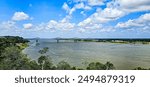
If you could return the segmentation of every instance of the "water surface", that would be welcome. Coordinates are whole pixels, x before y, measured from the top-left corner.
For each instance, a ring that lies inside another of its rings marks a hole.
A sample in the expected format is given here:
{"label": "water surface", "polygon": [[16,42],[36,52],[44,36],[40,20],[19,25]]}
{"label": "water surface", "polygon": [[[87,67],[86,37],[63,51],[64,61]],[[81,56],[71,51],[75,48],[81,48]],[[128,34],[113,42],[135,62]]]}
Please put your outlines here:
{"label": "water surface", "polygon": [[105,63],[108,61],[109,61],[114,64],[117,69],[132,69],[136,67],[139,67],[150,68],[150,45],[148,44],[126,44],[99,42],[76,42],[78,43],[70,42],[64,42],[56,43],[56,41],[48,40],[39,40],[40,45],[36,46],[34,40],[30,40],[32,41],[29,43],[30,46],[26,48],[23,52],[27,54],[30,58],[37,60],[40,55],[38,52],[38,51],[44,47],[49,47],[49,52],[46,54],[50,56],[55,64],[59,62],[60,61],[64,60],[68,62],[72,65],[74,66],[78,66],[83,68],[85,67],[87,63],[92,62],[99,61],[97,62]]}

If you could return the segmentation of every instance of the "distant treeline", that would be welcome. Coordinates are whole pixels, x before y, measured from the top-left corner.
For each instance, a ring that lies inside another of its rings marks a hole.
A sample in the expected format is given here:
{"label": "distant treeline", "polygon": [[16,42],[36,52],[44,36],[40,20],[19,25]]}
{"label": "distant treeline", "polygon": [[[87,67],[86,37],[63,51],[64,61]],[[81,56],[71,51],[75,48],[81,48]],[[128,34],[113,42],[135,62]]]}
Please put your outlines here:
{"label": "distant treeline", "polygon": [[[39,60],[33,60],[29,58],[28,57],[27,55],[22,53],[22,51],[25,47],[29,46],[27,44],[29,41],[21,37],[15,36],[3,36],[5,37],[0,37],[0,69],[3,70],[85,70],[79,67],[73,66],[72,66],[68,63],[64,61],[61,61],[57,64],[53,64],[52,60],[51,60],[50,56],[46,55],[46,54],[49,50],[49,48],[48,47],[42,48],[44,49],[39,50],[39,54],[41,54],[41,56],[37,59]],[[88,64],[87,65],[85,69],[88,70],[114,70],[115,68],[115,67],[112,63],[108,62],[105,63],[105,64],[98,62],[92,62]],[[145,69],[140,67],[139,67],[134,69],[138,70]]]}
{"label": "distant treeline", "polygon": [[[52,38],[47,40],[57,40],[58,43],[60,41],[61,43],[61,40],[69,41],[80,42],[105,42],[120,43],[136,43],[149,44],[150,40],[150,38],[132,38],[134,39],[130,38]],[[41,38],[31,38],[33,39],[29,39],[32,40],[37,40]]]}

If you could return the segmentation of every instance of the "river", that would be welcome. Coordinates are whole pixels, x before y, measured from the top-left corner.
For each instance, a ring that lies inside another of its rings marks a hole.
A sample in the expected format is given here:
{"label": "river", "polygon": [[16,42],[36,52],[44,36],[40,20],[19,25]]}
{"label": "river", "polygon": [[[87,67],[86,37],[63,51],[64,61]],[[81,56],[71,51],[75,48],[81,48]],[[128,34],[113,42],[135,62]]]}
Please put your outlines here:
{"label": "river", "polygon": [[114,64],[116,68],[116,69],[123,70],[130,69],[134,69],[135,67],[139,67],[150,68],[150,45],[148,44],[126,44],[118,43],[100,42],[76,42],[78,43],[70,42],[64,42],[56,43],[55,41],[49,40],[39,40],[39,45],[36,46],[35,44],[35,40],[31,40],[29,43],[29,47],[22,51],[26,54],[32,59],[33,59],[37,60],[40,55],[38,52],[38,51],[44,47],[48,47],[49,49],[49,53],[48,51],[46,55],[49,55],[54,63],[56,64],[61,61],[63,60],[66,61],[73,66],[77,66],[83,68],[89,63],[92,62],[98,62],[105,63],[108,61]]}

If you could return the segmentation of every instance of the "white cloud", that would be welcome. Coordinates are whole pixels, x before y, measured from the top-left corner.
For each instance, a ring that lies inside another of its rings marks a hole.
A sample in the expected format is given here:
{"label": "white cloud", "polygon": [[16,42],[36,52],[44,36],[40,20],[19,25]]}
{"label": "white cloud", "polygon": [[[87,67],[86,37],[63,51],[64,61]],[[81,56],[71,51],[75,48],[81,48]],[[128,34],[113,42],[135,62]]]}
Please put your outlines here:
{"label": "white cloud", "polygon": [[103,27],[100,31],[101,32],[112,32],[116,30],[116,29],[111,26],[109,26],[105,27],[107,26]]}
{"label": "white cloud", "polygon": [[28,24],[23,24],[24,29],[30,29],[34,26],[30,23],[26,23]]}
{"label": "white cloud", "polygon": [[69,13],[70,15],[75,11],[78,9],[90,9],[87,7],[85,8],[85,6],[83,2],[82,3],[74,4],[76,5],[72,8],[71,9]]}
{"label": "white cloud", "polygon": [[124,16],[124,12],[121,11],[117,9],[113,8],[107,8],[105,9],[100,13],[99,18],[101,15],[104,19],[109,21],[110,20],[115,20],[123,16]]}
{"label": "white cloud", "polygon": [[87,5],[94,6],[99,6],[104,5],[104,1],[107,1],[105,0],[73,0],[74,3],[86,3]]}
{"label": "white cloud", "polygon": [[[97,26],[97,24],[98,24],[102,25],[100,24],[108,23],[109,21],[113,21],[118,19],[132,12],[141,11],[145,11],[150,10],[150,0],[137,0],[139,1],[135,0],[114,0],[112,1],[107,3],[107,7],[104,9],[96,9],[98,10],[86,19],[82,21],[79,24],[78,22],[78,26],[83,28],[84,29],[91,28],[88,26]],[[142,16],[136,20],[129,20],[128,22],[124,23],[117,23],[119,24],[115,27],[129,28],[127,27],[141,27],[143,26],[143,22],[146,23],[145,21],[147,21],[147,25],[146,26],[149,24],[150,25],[148,21],[150,20],[150,18],[149,14],[146,14]],[[89,3],[90,1],[92,6],[96,5],[101,5],[103,4],[104,0],[88,0]],[[103,31],[110,31],[115,29],[113,28],[105,29],[101,27],[97,27]],[[94,3],[97,1],[99,1],[99,4],[98,3]],[[143,28],[146,29],[147,29],[147,27]],[[83,15],[83,12],[82,13]]]}
{"label": "white cloud", "polygon": [[91,10],[93,8],[89,6],[85,6],[84,9],[87,10]]}
{"label": "white cloud", "polygon": [[61,20],[59,21],[61,22],[65,23],[63,22],[69,22],[72,17],[70,16],[72,15],[68,15]]}
{"label": "white cloud", "polygon": [[139,19],[143,21],[150,22],[150,13],[149,13],[142,15]]}
{"label": "white cloud", "polygon": [[[130,13],[130,12],[141,11],[145,11],[150,10],[150,0],[137,0],[139,1],[135,0],[114,0],[112,1],[107,3],[107,7],[106,8],[102,10],[101,8],[99,11],[99,9],[89,17],[78,24],[81,25],[88,25],[92,23],[93,24],[95,24],[100,23],[100,24],[109,22],[110,21],[116,20]],[[91,4],[96,5],[96,1],[98,5],[99,4],[101,3],[101,4],[106,0],[88,0],[88,2],[93,3]],[[132,25],[134,25],[133,23]],[[83,15],[83,12],[82,13]]]}
{"label": "white cloud", "polygon": [[83,31],[84,29],[84,32],[87,31],[100,30],[101,30],[103,26],[101,25],[103,24],[97,23],[93,23],[93,20],[91,18],[87,18],[87,19],[79,23],[78,23],[77,27],[78,25],[79,31]]}
{"label": "white cloud", "polygon": [[143,25],[135,22],[135,20],[128,20],[127,22],[123,23],[118,23],[116,27],[119,28],[125,28],[138,27],[143,26]]}
{"label": "white cloud", "polygon": [[64,3],[62,7],[68,14],[69,12],[69,15],[73,15],[71,14],[76,11],[78,9],[88,10],[92,9],[90,6],[86,5],[81,1],[82,2],[76,3],[75,4],[72,8],[69,7],[67,3]]}
{"label": "white cloud", "polygon": [[67,13],[68,11],[69,13],[70,9],[67,3],[64,3],[62,7],[65,11],[66,10]]}
{"label": "white cloud", "polygon": [[123,11],[128,13],[133,12],[143,11],[147,11],[150,10],[150,0],[137,0],[139,1],[135,0],[115,0],[113,1],[109,3],[108,2],[108,6],[112,6]]}
{"label": "white cloud", "polygon": [[103,3],[104,0],[88,0],[88,4],[91,6],[97,6],[104,5],[104,1]]}
{"label": "white cloud", "polygon": [[71,1],[77,3],[82,2],[87,2],[87,0],[73,0]]}
{"label": "white cloud", "polygon": [[[145,14],[136,19],[131,19],[126,22],[121,22],[116,25],[117,26],[111,27],[113,26],[108,27],[104,25],[103,24],[116,20],[132,12],[146,11],[150,10],[150,0],[113,0],[107,3],[104,3],[107,0],[74,0],[74,3],[70,3],[73,4],[71,5],[69,3],[65,3],[63,4],[62,9],[64,9],[68,15],[61,20],[55,21],[57,20],[50,20],[50,21],[46,23],[42,23],[36,26],[34,24],[34,27],[31,23],[25,24],[23,24],[24,29],[21,30],[26,31],[58,31],[67,31],[74,30],[80,32],[80,33],[85,32],[94,32],[92,31],[106,32],[115,31],[115,27],[116,29],[121,28],[126,29],[130,29],[130,30],[134,28],[140,29],[144,31],[145,30],[150,30],[150,13]],[[76,24],[75,23],[71,23],[70,21],[72,17],[72,15],[75,11],[80,9],[80,14],[85,15],[87,14],[84,14],[89,12],[86,10],[91,10],[93,7],[94,9],[92,12],[95,10],[96,7],[97,11],[96,11],[84,20]],[[31,19],[28,14],[27,14],[23,12],[15,12],[11,20],[18,21]],[[1,23],[0,28],[9,29],[16,28],[15,22],[11,21],[7,21],[9,22],[5,22]],[[102,9],[101,10],[99,6],[103,5],[106,4],[106,8]],[[32,4],[28,6],[31,6],[32,8]],[[70,6],[72,6],[73,5],[73,7],[68,7]]]}
{"label": "white cloud", "polygon": [[95,26],[95,24],[102,24],[110,21],[115,20],[123,16],[124,14],[124,13],[116,9],[108,8],[107,8],[103,10],[98,9],[97,12],[96,12],[89,17],[78,24],[78,26],[86,27],[87,26],[92,25],[90,26]]}
{"label": "white cloud", "polygon": [[86,30],[81,28],[77,31],[80,33],[82,33],[86,32]]}
{"label": "white cloud", "polygon": [[0,29],[13,29],[17,28],[15,24],[16,24],[16,23],[12,21],[8,21],[6,22],[2,22],[0,25]]}
{"label": "white cloud", "polygon": [[136,19],[130,20],[129,20],[126,22],[122,22],[118,23],[115,27],[117,28],[126,29],[133,29],[131,28],[138,29],[142,29],[140,30],[144,29],[143,30],[149,29],[150,31],[150,13],[146,13],[148,14],[145,14]]}
{"label": "white cloud", "polygon": [[29,18],[28,14],[27,14],[23,12],[15,12],[12,18],[12,20],[17,21],[26,20],[30,19]]}
{"label": "white cloud", "polygon": [[52,20],[51,20],[47,23],[46,24],[45,29],[50,30],[70,30],[74,29],[75,25],[74,23],[70,23],[70,22],[65,20],[65,18],[63,19],[62,20],[57,22],[58,21]]}
{"label": "white cloud", "polygon": [[76,4],[75,7],[77,9],[85,8],[84,7],[84,3],[78,3],[80,4]]}
{"label": "white cloud", "polygon": [[92,24],[92,19],[91,18],[87,18],[87,19],[79,23],[78,26],[83,27],[88,26],[86,25]]}

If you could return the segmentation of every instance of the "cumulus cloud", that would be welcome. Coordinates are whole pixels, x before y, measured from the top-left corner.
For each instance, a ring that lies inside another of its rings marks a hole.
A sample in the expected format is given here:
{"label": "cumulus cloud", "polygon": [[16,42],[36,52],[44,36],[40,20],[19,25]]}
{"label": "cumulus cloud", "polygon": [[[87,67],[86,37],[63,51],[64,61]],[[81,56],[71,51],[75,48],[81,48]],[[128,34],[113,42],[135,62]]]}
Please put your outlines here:
{"label": "cumulus cloud", "polygon": [[66,22],[61,22],[63,21],[58,22],[54,20],[50,20],[46,25],[46,29],[55,30],[70,30],[74,29],[75,24],[74,23]]}
{"label": "cumulus cloud", "polygon": [[17,21],[26,20],[30,19],[29,18],[28,14],[27,14],[23,12],[15,12],[12,18],[12,20]]}
{"label": "cumulus cloud", "polygon": [[84,0],[74,0],[76,1],[72,1],[75,2],[73,7],[72,8],[68,6],[69,5],[65,2],[62,7],[68,14],[69,12],[69,16],[70,15],[74,14],[72,13],[79,9],[87,10],[91,10],[93,8],[85,3],[86,2],[88,1]]}
{"label": "cumulus cloud", "polygon": [[0,25],[0,29],[15,29],[16,27],[16,23],[12,21],[5,21],[7,22],[2,22]]}
{"label": "cumulus cloud", "polygon": [[145,29],[143,30],[149,29],[150,31],[150,13],[147,13],[143,15],[136,19],[129,20],[126,22],[121,22],[116,25],[116,28],[127,29],[133,29],[131,28],[138,29]]}
{"label": "cumulus cloud", "polygon": [[[86,19],[79,23],[79,25],[87,25],[91,23],[95,24],[99,23],[103,24],[101,23],[106,23],[110,21],[116,20],[130,13],[130,12],[141,11],[145,11],[150,10],[150,0],[137,0],[139,1],[135,0],[114,0],[112,1],[107,3],[107,7],[106,8],[102,10],[103,9],[99,9],[94,13]],[[96,5],[96,1],[99,4],[104,2],[106,0],[88,0],[88,2],[90,2]]]}
{"label": "cumulus cloud", "polygon": [[117,24],[116,27],[119,28],[128,28],[126,29],[133,27],[139,27],[144,25],[142,24],[137,23],[135,20],[128,20],[127,22],[123,23],[122,22]]}
{"label": "cumulus cloud", "polygon": [[109,22],[110,21],[115,20],[123,16],[124,14],[124,13],[116,9],[108,8],[107,8],[103,10],[98,9],[97,12],[96,12],[86,19],[82,21],[78,24],[78,26],[86,28],[89,26],[90,26],[96,29],[100,29],[103,23]]}
{"label": "cumulus cloud", "polygon": [[88,4],[86,5],[95,6],[100,6],[105,4],[103,3],[107,0],[73,0],[73,2],[77,3],[81,3],[82,2]]}
{"label": "cumulus cloud", "polygon": [[81,28],[77,31],[80,33],[82,33],[86,32],[86,30]]}
{"label": "cumulus cloud", "polygon": [[125,12],[129,12],[127,13],[134,12],[142,11],[146,11],[150,10],[150,0],[137,0],[139,1],[135,0],[115,0],[111,2],[107,5],[110,6],[112,6],[121,10]]}
{"label": "cumulus cloud", "polygon": [[70,15],[78,9],[82,9],[87,10],[93,9],[91,7],[86,5],[82,2],[80,3],[74,4],[76,5],[72,8],[71,8],[69,13]]}
{"label": "cumulus cloud", "polygon": [[26,23],[28,24],[23,24],[24,29],[30,29],[34,26],[30,23]]}
{"label": "cumulus cloud", "polygon": [[62,7],[65,11],[66,10],[67,13],[68,11],[69,13],[70,9],[67,3],[64,3]]}
{"label": "cumulus cloud", "polygon": [[[110,23],[108,22],[116,20],[126,15],[132,13],[130,12],[149,11],[150,9],[150,0],[113,0],[106,3],[103,3],[107,0],[74,0],[74,2],[70,4],[68,3],[64,3],[62,7],[66,12],[68,14],[61,20],[50,20],[50,21],[46,23],[42,23],[36,26],[30,23],[24,24],[23,25],[24,31],[56,31],[67,31],[74,30],[80,32],[80,33],[97,31],[102,32],[106,32],[115,31],[115,29],[133,29],[150,30],[150,13],[145,14],[136,19],[131,19],[125,22],[120,22],[115,26],[105,26],[105,23]],[[18,21],[31,19],[28,14],[27,14],[23,12],[15,12],[12,18],[12,21],[9,21],[1,23],[0,28],[0,29],[4,28],[5,29],[9,29],[16,28],[16,24],[13,21]],[[72,14],[77,10],[79,10],[80,8],[80,14],[88,16],[88,15],[84,14],[88,12],[88,10],[95,9],[91,11],[93,12],[90,16],[83,20],[78,23],[71,23],[70,21],[72,18]],[[99,6],[103,5],[106,4],[106,8],[99,9],[101,8]],[[73,7],[68,7],[71,6]],[[94,10],[97,9],[96,11]]]}
{"label": "cumulus cloud", "polygon": [[[137,0],[139,1],[135,0],[115,0],[108,2],[106,6],[108,6],[104,9],[96,9],[98,10],[86,19],[82,21],[79,24],[78,22],[78,26],[84,28],[84,29],[88,28],[89,24],[91,26],[97,26],[97,24],[103,25],[104,23],[108,23],[108,22],[116,20],[132,12],[141,11],[145,11],[150,10],[150,0]],[[134,27],[135,26],[139,27],[143,26],[142,22],[138,23],[134,21],[136,20],[129,20],[128,22],[124,23],[118,23],[116,27],[124,27],[128,28],[130,26]],[[99,1],[99,6],[100,4],[102,5],[104,1],[105,0],[88,0],[88,4],[90,1],[92,6],[96,5],[95,1],[96,2]],[[149,15],[144,14],[146,15],[142,16],[138,19],[138,22],[143,20],[145,21],[150,19],[149,17],[148,19]],[[114,29],[109,28],[111,29],[107,30],[108,31],[109,31]],[[102,29],[100,29],[104,31],[106,30]],[[101,27],[96,27],[99,28],[103,28]]]}
{"label": "cumulus cloud", "polygon": [[113,20],[115,20],[123,16],[125,14],[123,12],[117,9],[113,8],[105,8],[104,10],[100,11],[100,10],[95,13],[94,14],[93,16],[99,19],[97,20],[101,22],[104,23],[102,22],[107,22]]}
{"label": "cumulus cloud", "polygon": [[104,5],[104,1],[103,3],[104,0],[88,0],[88,4],[91,6],[95,6]]}

